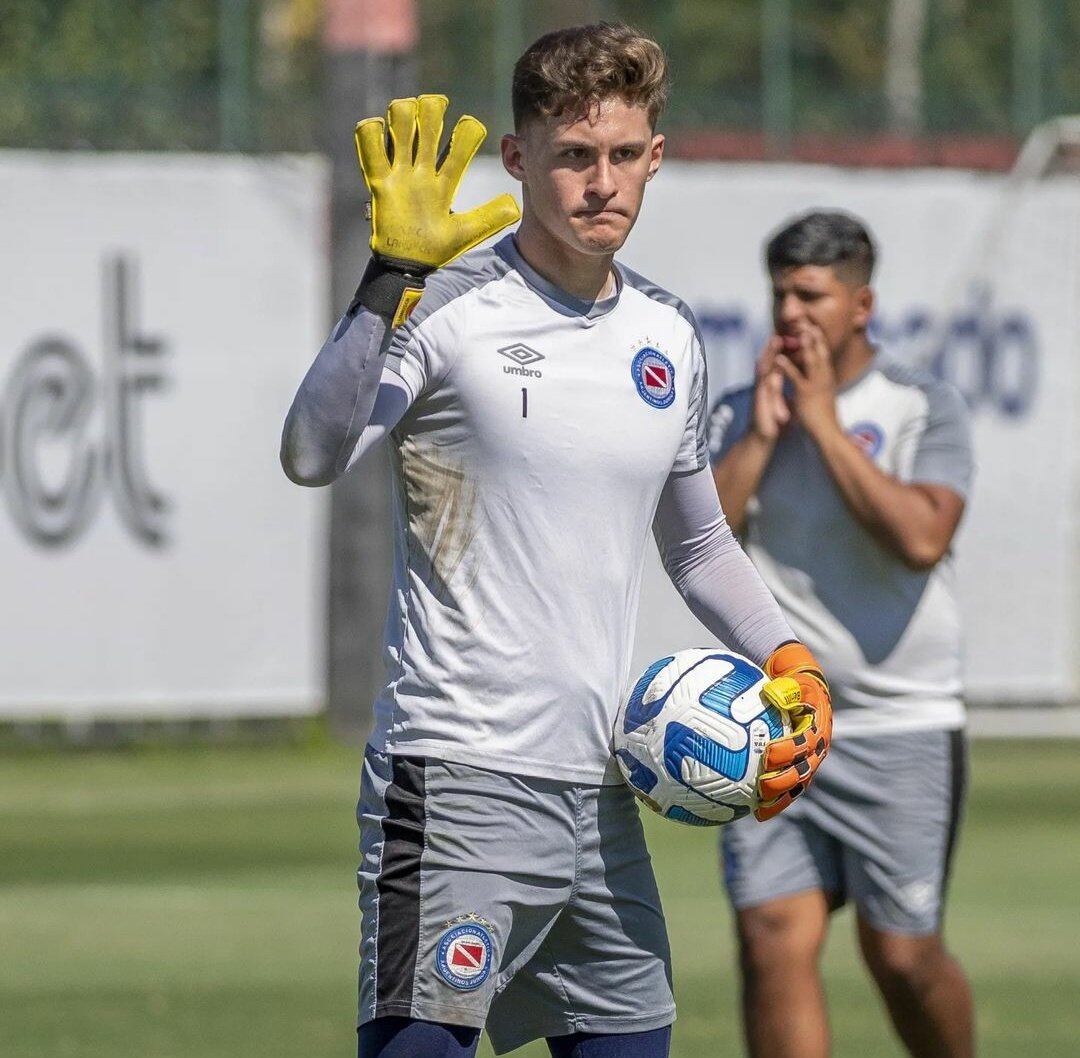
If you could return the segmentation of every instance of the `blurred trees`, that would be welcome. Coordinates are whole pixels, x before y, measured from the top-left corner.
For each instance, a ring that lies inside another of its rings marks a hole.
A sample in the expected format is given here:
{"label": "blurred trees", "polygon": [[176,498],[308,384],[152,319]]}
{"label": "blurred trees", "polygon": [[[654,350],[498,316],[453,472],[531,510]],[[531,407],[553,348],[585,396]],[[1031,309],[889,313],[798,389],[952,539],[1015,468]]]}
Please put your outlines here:
{"label": "blurred trees", "polygon": [[[309,149],[314,147],[320,65],[318,40],[321,0],[0,0],[0,145],[111,148],[212,149],[223,145],[254,149]],[[793,132],[849,134],[895,129],[938,133],[1022,134],[1043,116],[1080,109],[1080,4],[1073,0],[772,0],[790,10],[790,50],[782,82]],[[624,18],[656,36],[670,52],[676,85],[666,127],[757,131],[762,125],[765,88],[777,52],[766,48],[761,0],[418,0],[422,22],[421,81],[496,124],[506,119],[509,68],[518,51],[542,31],[588,18]]]}
{"label": "blurred trees", "polygon": [[0,7],[0,142],[11,144],[33,143],[48,146],[93,146],[102,138],[111,146],[169,146],[173,127],[191,125],[194,140],[202,141],[193,128],[210,115],[215,85],[216,0],[187,0],[183,3],[118,3],[111,0],[4,0]]}
{"label": "blurred trees", "polygon": [[[850,134],[883,130],[1023,135],[1040,119],[1066,111],[1080,111],[1080,4],[1073,0],[786,0],[791,19],[790,108],[795,132]],[[657,37],[672,59],[675,90],[665,124],[670,128],[760,129],[765,78],[763,0],[598,0],[589,3],[536,0],[516,4],[523,21],[516,40],[522,46],[548,29],[596,17],[620,17]],[[425,84],[436,85],[478,112],[493,116],[492,98],[506,95],[507,85],[477,73],[505,69],[508,63],[496,53],[506,42],[498,27],[498,10],[512,0],[420,0],[424,34],[421,61]],[[1017,40],[1018,26],[1030,26],[1028,46]],[[1026,92],[1030,105],[1017,105]]]}
{"label": "blurred trees", "polygon": [[[317,35],[319,0],[0,0],[0,145],[13,146],[163,149],[213,149],[219,146],[309,148],[312,144],[310,113],[317,85]],[[223,144],[222,127],[229,110],[250,124],[236,142]]]}

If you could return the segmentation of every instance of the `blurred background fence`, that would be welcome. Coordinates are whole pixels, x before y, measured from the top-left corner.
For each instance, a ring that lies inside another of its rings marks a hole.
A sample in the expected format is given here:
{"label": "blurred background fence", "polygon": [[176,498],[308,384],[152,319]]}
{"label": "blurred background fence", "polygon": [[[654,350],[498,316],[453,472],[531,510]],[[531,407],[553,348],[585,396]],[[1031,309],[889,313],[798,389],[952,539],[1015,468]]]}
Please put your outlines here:
{"label": "blurred background fence", "polygon": [[[927,157],[1000,167],[1017,141],[1047,116],[1080,109],[1080,6],[1070,0],[692,0],[420,0],[414,9],[419,31],[414,61],[420,84],[449,93],[456,104],[501,127],[508,121],[507,85],[513,61],[530,39],[555,26],[599,18],[624,18],[653,34],[667,47],[675,72],[675,90],[665,124],[676,152],[692,156],[794,157],[853,148],[865,158],[896,162]],[[106,149],[304,151],[319,146],[321,57],[325,7],[321,0],[7,0],[0,9],[0,146]],[[371,9],[400,6],[389,0]]]}

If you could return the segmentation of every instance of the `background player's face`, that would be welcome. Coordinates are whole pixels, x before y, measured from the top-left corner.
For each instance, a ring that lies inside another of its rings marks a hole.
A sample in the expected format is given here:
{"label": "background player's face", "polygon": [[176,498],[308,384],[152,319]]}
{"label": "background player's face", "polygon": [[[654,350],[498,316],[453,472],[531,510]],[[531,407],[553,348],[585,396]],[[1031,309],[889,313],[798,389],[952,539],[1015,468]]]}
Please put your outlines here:
{"label": "background player's face", "polygon": [[567,123],[555,118],[529,120],[518,135],[503,137],[503,162],[509,173],[522,182],[525,212],[554,238],[583,254],[612,254],[622,246],[638,216],[646,184],[659,168],[665,137],[653,132],[646,109],[614,97],[603,100],[586,118]]}
{"label": "background player's face", "polygon": [[806,265],[786,269],[772,274],[772,312],[774,329],[783,341],[785,353],[801,367],[803,340],[809,329],[817,327],[823,334],[833,360],[842,355],[856,336],[865,333],[872,312],[873,296],[869,287],[846,279],[830,266]]}

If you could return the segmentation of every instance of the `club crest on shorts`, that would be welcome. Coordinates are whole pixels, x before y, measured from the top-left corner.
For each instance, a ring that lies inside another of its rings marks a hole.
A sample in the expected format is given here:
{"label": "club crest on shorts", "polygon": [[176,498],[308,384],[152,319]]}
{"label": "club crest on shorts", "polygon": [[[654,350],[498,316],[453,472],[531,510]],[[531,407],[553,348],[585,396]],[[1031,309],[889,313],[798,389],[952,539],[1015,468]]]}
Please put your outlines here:
{"label": "club crest on shorts", "polygon": [[675,399],[675,369],[671,362],[655,348],[645,346],[635,355],[631,367],[631,373],[639,394],[646,403],[655,408],[661,409],[669,407]]}
{"label": "club crest on shorts", "polygon": [[880,426],[870,421],[859,421],[847,431],[848,435],[862,450],[872,460],[881,450],[884,440],[884,432]]}
{"label": "club crest on shorts", "polygon": [[441,977],[451,986],[462,991],[469,991],[481,986],[490,974],[493,954],[493,943],[491,935],[485,927],[475,922],[469,922],[449,928],[439,941],[436,954],[436,966]]}

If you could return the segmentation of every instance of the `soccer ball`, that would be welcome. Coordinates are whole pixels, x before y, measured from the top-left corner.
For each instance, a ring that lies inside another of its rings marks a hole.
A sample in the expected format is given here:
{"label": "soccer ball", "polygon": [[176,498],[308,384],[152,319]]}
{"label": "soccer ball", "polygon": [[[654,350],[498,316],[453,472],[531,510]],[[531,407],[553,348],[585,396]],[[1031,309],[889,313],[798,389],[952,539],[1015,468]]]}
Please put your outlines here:
{"label": "soccer ball", "polygon": [[769,741],[791,733],[787,714],[767,702],[760,693],[768,678],[762,670],[745,658],[721,647],[684,650],[653,663],[639,678],[616,717],[614,751],[624,778],[639,798],[664,817],[695,826],[720,825],[749,814],[757,805],[756,783],[763,749]]}

